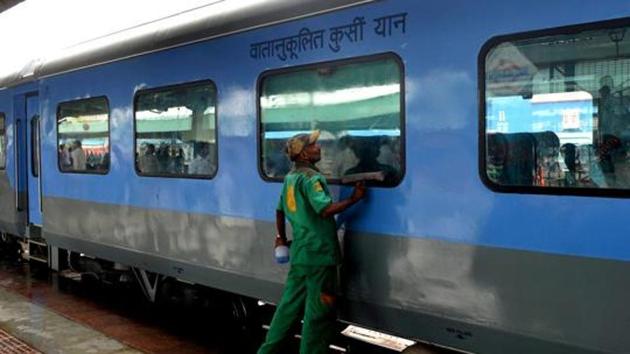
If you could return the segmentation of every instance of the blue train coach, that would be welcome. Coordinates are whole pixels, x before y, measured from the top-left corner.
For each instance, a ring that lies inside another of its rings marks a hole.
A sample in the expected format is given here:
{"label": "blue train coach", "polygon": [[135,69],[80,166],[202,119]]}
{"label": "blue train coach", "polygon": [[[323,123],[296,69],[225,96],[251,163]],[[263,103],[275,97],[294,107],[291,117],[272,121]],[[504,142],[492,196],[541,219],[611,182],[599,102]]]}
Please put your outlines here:
{"label": "blue train coach", "polygon": [[368,199],[338,219],[345,253],[339,320],[407,338],[479,353],[629,353],[630,299],[630,224],[630,30],[630,6],[622,1],[533,1],[518,4],[502,1],[371,1],[365,0],[221,1],[191,13],[83,43],[61,54],[24,64],[24,69],[0,78],[0,226],[2,232],[32,245],[31,256],[43,258],[58,269],[60,252],[89,255],[103,267],[134,270],[148,296],[154,300],[161,282],[176,279],[270,302],[278,300],[287,267],[275,264],[270,249],[275,234],[274,215],[282,179],[289,167],[281,147],[292,134],[320,129],[323,157],[319,167],[329,178],[335,198],[350,192],[340,181],[350,173],[384,171],[385,180],[371,183]]}

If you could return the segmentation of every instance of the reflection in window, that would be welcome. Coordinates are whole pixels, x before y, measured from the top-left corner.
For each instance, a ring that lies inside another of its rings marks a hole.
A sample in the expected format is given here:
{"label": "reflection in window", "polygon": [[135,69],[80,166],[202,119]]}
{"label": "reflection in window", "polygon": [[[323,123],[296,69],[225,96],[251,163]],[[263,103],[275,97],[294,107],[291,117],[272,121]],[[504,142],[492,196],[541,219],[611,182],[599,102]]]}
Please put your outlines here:
{"label": "reflection in window", "polygon": [[94,98],[61,103],[58,108],[57,126],[58,130],[58,163],[62,172],[108,173],[110,164],[109,133],[109,112],[107,99],[103,97]]}
{"label": "reflection in window", "polygon": [[283,71],[267,75],[262,79],[260,103],[262,170],[267,177],[280,178],[287,174],[291,166],[284,152],[285,143],[293,135],[317,129],[321,131],[319,142],[322,147],[322,157],[317,166],[327,177],[334,180],[347,175],[366,172],[383,172],[385,177],[384,185],[396,185],[402,177],[401,128],[402,124],[401,103],[401,69],[399,61],[389,55],[362,61],[323,64],[293,71]]}
{"label": "reflection in window", "polygon": [[486,149],[485,161],[487,177],[494,183],[509,186],[562,187],[571,188],[602,188],[623,189],[630,188],[630,81],[630,42],[624,39],[626,28],[587,31],[571,34],[561,34],[501,43],[490,49],[485,57]]}
{"label": "reflection in window", "polygon": [[34,177],[39,177],[40,159],[40,145],[39,120],[40,120],[39,116],[34,116],[31,120],[31,127],[30,131],[31,137],[30,136],[31,150],[31,172]]}
{"label": "reflection in window", "polygon": [[6,167],[6,138],[5,117],[4,113],[0,113],[0,169],[5,169]]}
{"label": "reflection in window", "polygon": [[216,88],[210,81],[187,85],[143,91],[137,94],[135,107],[136,133],[136,167],[140,175],[157,176],[190,177],[200,177],[209,178],[215,175],[217,167],[216,130]]}

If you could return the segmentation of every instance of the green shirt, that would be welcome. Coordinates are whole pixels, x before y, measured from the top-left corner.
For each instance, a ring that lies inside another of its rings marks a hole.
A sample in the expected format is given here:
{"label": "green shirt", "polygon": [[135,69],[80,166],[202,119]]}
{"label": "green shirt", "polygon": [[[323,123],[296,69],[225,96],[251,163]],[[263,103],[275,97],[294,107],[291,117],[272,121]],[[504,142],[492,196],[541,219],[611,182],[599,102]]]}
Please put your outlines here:
{"label": "green shirt", "polygon": [[291,224],[293,231],[293,240],[290,250],[291,263],[298,265],[337,265],[340,260],[340,252],[336,234],[336,226],[334,217],[322,217],[321,212],[332,203],[326,180],[322,174],[312,165],[298,163],[285,177],[282,193],[277,209],[283,212]]}

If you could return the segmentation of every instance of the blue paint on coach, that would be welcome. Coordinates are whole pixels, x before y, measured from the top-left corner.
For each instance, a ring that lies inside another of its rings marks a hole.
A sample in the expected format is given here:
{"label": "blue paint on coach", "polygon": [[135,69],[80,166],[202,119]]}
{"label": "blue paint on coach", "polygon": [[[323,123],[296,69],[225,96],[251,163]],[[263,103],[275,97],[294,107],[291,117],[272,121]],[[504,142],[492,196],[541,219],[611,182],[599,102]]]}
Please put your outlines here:
{"label": "blue paint on coach", "polygon": [[[439,239],[471,244],[573,255],[630,260],[630,251],[626,237],[630,232],[626,217],[630,212],[630,204],[624,199],[537,195],[498,194],[487,189],[480,180],[477,165],[478,155],[477,56],[483,43],[493,35],[586,22],[629,15],[629,6],[613,1],[580,4],[579,8],[562,3],[535,1],[519,8],[519,21],[505,14],[513,12],[513,5],[505,2],[383,2],[265,28],[43,79],[41,102],[44,120],[43,169],[48,172],[43,187],[46,196],[178,211],[233,216],[272,221],[280,184],[264,182],[258,174],[256,99],[256,80],[264,70],[394,51],[405,64],[406,176],[397,188],[373,188],[365,204],[356,208],[350,223],[352,229],[375,233]],[[138,89],[157,87],[204,79],[214,80],[218,90],[218,139],[219,167],[217,176],[211,180],[177,179],[136,176],[133,162],[133,95]],[[63,174],[57,169],[55,115],[58,102],[103,95],[109,98],[111,121],[111,168],[107,175]],[[249,55],[249,44],[297,34],[301,28],[319,29],[349,23],[357,16],[365,16],[366,20],[403,12],[408,13],[406,34],[379,40],[372,36],[357,44],[345,43],[338,54],[327,49],[301,53],[298,59],[287,61],[276,59],[253,60]],[[348,192],[335,186],[334,194]]]}

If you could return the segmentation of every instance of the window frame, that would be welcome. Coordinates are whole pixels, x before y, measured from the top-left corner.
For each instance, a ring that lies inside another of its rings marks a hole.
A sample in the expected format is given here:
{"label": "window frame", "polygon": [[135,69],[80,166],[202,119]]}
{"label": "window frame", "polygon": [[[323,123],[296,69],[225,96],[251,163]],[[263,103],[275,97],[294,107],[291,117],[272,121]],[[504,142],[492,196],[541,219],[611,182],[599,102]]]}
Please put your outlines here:
{"label": "window frame", "polygon": [[536,39],[547,36],[570,35],[588,31],[612,29],[622,27],[630,27],[630,19],[615,19],[611,20],[593,22],[535,30],[495,36],[486,41],[479,51],[477,67],[478,77],[478,129],[478,173],[483,184],[490,190],[498,193],[544,195],[625,198],[630,197],[630,189],[606,188],[594,188],[523,186],[503,185],[496,183],[490,179],[487,172],[486,155],[486,73],[485,69],[486,59],[490,51],[502,43]]}
{"label": "window frame", "polygon": [[6,115],[4,112],[0,112],[0,119],[2,122],[2,129],[0,129],[0,133],[3,137],[2,146],[4,153],[3,159],[0,163],[0,171],[2,171],[6,170],[7,154],[6,147],[7,149],[8,142],[7,144],[6,128],[7,118],[6,120]]}
{"label": "window frame", "polygon": [[[394,184],[384,184],[380,182],[367,181],[370,187],[387,188],[394,188],[399,186],[405,178],[406,174],[406,103],[405,66],[401,57],[397,53],[389,51],[381,53],[334,60],[321,61],[294,66],[272,69],[264,71],[258,76],[256,88],[256,113],[257,165],[258,174],[264,182],[278,183],[282,183],[285,176],[271,177],[265,174],[263,166],[262,143],[263,145],[262,132],[263,132],[261,115],[262,111],[260,101],[262,92],[263,84],[266,78],[275,75],[293,73],[325,66],[338,65],[358,64],[376,61],[380,59],[393,59],[399,69],[400,97],[400,155],[401,159],[400,174],[400,179]],[[328,183],[334,185],[344,185],[339,178],[327,178]]]}
{"label": "window frame", "polygon": [[[154,177],[178,179],[188,179],[209,180],[213,180],[219,172],[219,132],[218,117],[219,115],[218,88],[215,82],[209,79],[200,80],[180,83],[137,90],[134,94],[133,101],[133,141],[132,158],[136,175],[140,177]],[[213,174],[207,175],[179,175],[159,173],[147,174],[140,171],[138,166],[138,162],[135,156],[137,144],[137,128],[136,109],[140,93],[144,94],[164,91],[177,88],[186,87],[204,86],[209,84],[214,90],[215,124],[215,136],[216,166]]]}
{"label": "window frame", "polygon": [[31,176],[34,178],[40,178],[41,154],[41,147],[40,124],[40,118],[38,114],[30,119],[30,144],[29,148],[31,153],[30,154],[30,162]]}
{"label": "window frame", "polygon": [[[57,103],[57,108],[55,125],[56,133],[56,143],[55,147],[57,158],[57,167],[60,172],[66,174],[100,175],[108,175],[111,170],[111,148],[112,144],[111,135],[111,112],[109,98],[105,95],[65,101]],[[100,99],[104,99],[106,104],[107,110],[108,134],[107,133],[108,141],[108,148],[107,153],[109,154],[110,158],[109,164],[107,170],[102,172],[85,170],[85,171],[66,170],[62,169],[58,151],[59,145],[59,121],[62,105],[79,102],[85,102]]]}

